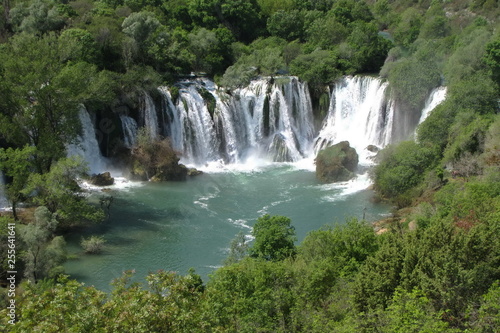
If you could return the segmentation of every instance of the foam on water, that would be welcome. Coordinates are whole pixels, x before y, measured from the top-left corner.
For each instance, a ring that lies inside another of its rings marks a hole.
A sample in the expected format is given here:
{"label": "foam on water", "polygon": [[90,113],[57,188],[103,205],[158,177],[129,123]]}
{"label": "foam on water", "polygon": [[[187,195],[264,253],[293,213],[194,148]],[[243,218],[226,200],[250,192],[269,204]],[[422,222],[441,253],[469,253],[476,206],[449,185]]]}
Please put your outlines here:
{"label": "foam on water", "polygon": [[346,182],[342,182],[322,185],[319,185],[322,191],[333,192],[321,197],[325,201],[332,202],[345,199],[349,196],[358,192],[368,189],[372,185],[372,181],[369,177],[368,173],[364,173],[356,176],[356,177]]}
{"label": "foam on water", "polygon": [[244,219],[236,219],[228,218],[228,222],[229,222],[232,224],[242,228],[252,230],[252,227],[248,225],[248,221]]}
{"label": "foam on water", "polygon": [[314,157],[310,156],[308,157],[300,160],[296,162],[291,163],[287,163],[290,165],[296,170],[300,170],[312,172],[315,172],[316,168],[315,161]]}
{"label": "foam on water", "polygon": [[255,157],[247,159],[244,163],[226,163],[221,159],[214,161],[208,162],[202,165],[191,164],[187,164],[188,168],[190,166],[197,168],[197,169],[206,173],[249,173],[261,171],[266,169],[277,165],[281,165],[281,163],[275,163],[264,158],[259,158]]}
{"label": "foam on water", "polygon": [[99,186],[93,185],[84,180],[80,180],[79,184],[82,189],[93,192],[101,192],[104,188],[113,190],[126,191],[130,190],[130,189],[139,187],[144,186],[145,182],[135,181],[131,181],[124,177],[114,177],[114,184],[107,186]]}

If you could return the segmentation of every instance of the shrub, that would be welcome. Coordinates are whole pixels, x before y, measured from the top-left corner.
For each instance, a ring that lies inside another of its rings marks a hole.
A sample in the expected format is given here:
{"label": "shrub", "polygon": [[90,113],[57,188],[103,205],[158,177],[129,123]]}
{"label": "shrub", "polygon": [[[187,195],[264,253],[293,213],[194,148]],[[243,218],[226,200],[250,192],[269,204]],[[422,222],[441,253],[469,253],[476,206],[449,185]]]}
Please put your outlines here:
{"label": "shrub", "polygon": [[390,146],[382,151],[380,164],[374,169],[373,176],[375,183],[375,187],[383,196],[393,199],[399,197],[401,199],[413,188],[420,184],[424,177],[425,171],[435,166],[438,156],[435,149],[427,146],[423,146],[411,141],[407,141],[395,146]]}
{"label": "shrub", "polygon": [[97,236],[93,235],[86,239],[82,237],[81,245],[84,250],[85,253],[90,254],[97,254],[102,252],[104,244],[106,243],[106,240],[101,236]]}

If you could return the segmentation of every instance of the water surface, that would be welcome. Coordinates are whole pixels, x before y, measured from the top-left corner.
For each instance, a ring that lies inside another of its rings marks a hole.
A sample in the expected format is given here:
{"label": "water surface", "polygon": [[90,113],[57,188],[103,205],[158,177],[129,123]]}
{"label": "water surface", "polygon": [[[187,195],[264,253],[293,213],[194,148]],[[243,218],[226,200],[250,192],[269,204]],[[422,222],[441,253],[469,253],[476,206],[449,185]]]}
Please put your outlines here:
{"label": "water surface", "polygon": [[[226,256],[230,242],[241,230],[250,238],[252,226],[258,217],[265,214],[290,216],[300,242],[309,231],[317,229],[326,224],[342,223],[349,217],[365,218],[372,221],[388,213],[388,206],[371,203],[372,191],[363,189],[369,184],[367,176],[360,176],[356,181],[340,184],[323,185],[318,183],[313,172],[288,164],[277,164],[253,170],[233,171],[227,170],[195,177],[185,182],[147,183],[110,192],[114,197],[109,220],[80,234],[67,239],[71,253],[78,254],[78,258],[70,260],[65,264],[66,272],[78,280],[106,291],[110,290],[109,282],[125,270],[134,269],[139,281],[150,272],[162,269],[185,274],[191,267],[206,280],[211,271],[218,267]],[[87,237],[91,234],[103,235],[107,242],[104,253],[99,255],[84,255],[78,243],[83,235]]]}

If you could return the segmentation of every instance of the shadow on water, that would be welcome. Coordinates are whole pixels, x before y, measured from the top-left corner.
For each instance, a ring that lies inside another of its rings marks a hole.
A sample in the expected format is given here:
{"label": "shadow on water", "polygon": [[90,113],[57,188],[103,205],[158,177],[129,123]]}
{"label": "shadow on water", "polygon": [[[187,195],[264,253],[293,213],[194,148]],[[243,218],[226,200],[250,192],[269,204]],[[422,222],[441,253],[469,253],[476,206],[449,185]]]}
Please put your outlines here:
{"label": "shadow on water", "polygon": [[[91,235],[102,235],[107,234],[113,229],[118,227],[124,230],[130,229],[131,231],[137,229],[155,231],[159,229],[159,225],[149,222],[156,222],[164,219],[166,214],[157,209],[148,209],[141,205],[137,204],[126,198],[116,198],[113,203],[109,211],[109,216],[103,221],[99,223],[81,227],[78,228],[64,237],[69,241],[83,237],[87,237]],[[126,238],[114,237],[113,242],[117,244],[134,241],[133,238]],[[172,216],[181,217],[181,212],[173,212]]]}

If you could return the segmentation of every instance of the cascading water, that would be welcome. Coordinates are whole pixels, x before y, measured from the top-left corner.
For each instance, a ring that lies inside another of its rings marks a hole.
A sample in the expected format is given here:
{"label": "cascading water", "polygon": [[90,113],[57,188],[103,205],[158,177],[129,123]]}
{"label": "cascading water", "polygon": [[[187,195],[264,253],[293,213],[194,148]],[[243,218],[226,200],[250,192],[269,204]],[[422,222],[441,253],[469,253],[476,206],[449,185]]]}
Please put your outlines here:
{"label": "cascading water", "polygon": [[[388,84],[375,77],[354,76],[341,79],[332,89],[329,110],[319,133],[315,133],[311,99],[307,86],[295,77],[265,78],[253,81],[246,87],[237,89],[229,93],[218,88],[212,81],[201,79],[177,83],[179,92],[175,102],[167,86],[158,89],[162,97],[161,110],[156,110],[152,97],[145,93],[140,122],[154,138],[161,134],[169,137],[174,148],[180,152],[183,163],[201,166],[211,162],[230,164],[240,164],[249,163],[253,160],[264,160],[278,162],[294,162],[307,158],[312,159],[318,151],[332,144],[346,140],[357,150],[362,164],[370,164],[369,156],[374,155],[365,148],[372,145],[382,148],[393,141],[395,129],[403,131],[394,121],[397,110],[387,91]],[[132,118],[121,116],[126,146],[131,147],[135,141],[136,123]],[[440,87],[433,91],[422,114],[423,120],[429,111],[444,99],[447,88]],[[411,135],[414,128],[410,131],[406,135]]]}
{"label": "cascading water", "polygon": [[388,85],[379,79],[370,77],[344,77],[334,88],[331,97],[328,114],[324,121],[323,126],[316,139],[314,149],[315,153],[329,145],[342,141],[349,141],[350,145],[355,148],[360,156],[360,163],[369,163],[368,158],[370,154],[366,149],[370,144],[381,148],[390,143],[394,109],[392,101],[387,101],[385,93]]}
{"label": "cascading water", "polygon": [[169,90],[165,87],[159,87],[158,90],[163,95],[162,104],[162,109],[161,116],[163,127],[163,132],[169,137],[170,137],[173,148],[179,151],[183,151],[183,135],[179,113],[176,108],[172,101],[172,97]]}
{"label": "cascading water", "polygon": [[122,130],[124,135],[124,145],[129,148],[130,148],[135,145],[136,141],[137,132],[138,128],[137,123],[133,118],[123,115],[121,115],[120,118],[122,126]]}
{"label": "cascading water", "polygon": [[2,172],[0,170],[0,210],[1,210],[9,206],[10,205],[6,195],[5,192],[5,185],[4,176]]}
{"label": "cascading water", "polygon": [[216,129],[207,105],[200,93],[197,85],[190,85],[180,90],[180,96],[177,105],[177,109],[179,112],[180,127],[182,135],[182,145],[184,149],[183,154],[184,158],[191,163],[200,164],[219,159],[219,152],[220,140],[216,133]]}
{"label": "cascading water", "polygon": [[[272,83],[265,79],[253,81],[248,87],[236,90],[230,95],[217,89],[213,82],[206,80],[182,83],[179,92],[179,97],[175,108],[167,89],[161,86],[160,90],[166,100],[164,104],[165,122],[165,132],[170,133],[174,148],[182,151],[183,159],[186,163],[201,164],[214,161],[223,161],[227,163],[243,163],[252,158],[259,158],[277,161],[296,161],[307,156],[311,148],[311,144],[314,134],[312,108],[306,84],[298,82],[297,78],[291,77]],[[215,103],[210,110],[202,95],[203,90],[211,94]]]}
{"label": "cascading water", "polygon": [[81,156],[88,164],[89,170],[91,174],[100,173],[106,170],[108,164],[105,158],[101,154],[96,136],[94,127],[89,114],[86,109],[82,106],[79,112],[79,116],[82,127],[82,134],[79,139],[79,144],[71,144],[67,146],[67,156]]}
{"label": "cascading water", "polygon": [[447,88],[443,86],[441,86],[432,90],[431,93],[426,101],[425,105],[422,111],[419,123],[420,124],[425,120],[430,113],[435,108],[445,100],[447,92]]}
{"label": "cascading water", "polygon": [[159,135],[159,131],[158,120],[156,109],[154,102],[152,98],[148,93],[144,93],[143,105],[141,109],[142,118],[144,121],[144,127],[146,128],[149,135],[152,139],[157,139]]}

